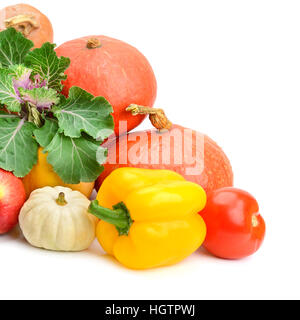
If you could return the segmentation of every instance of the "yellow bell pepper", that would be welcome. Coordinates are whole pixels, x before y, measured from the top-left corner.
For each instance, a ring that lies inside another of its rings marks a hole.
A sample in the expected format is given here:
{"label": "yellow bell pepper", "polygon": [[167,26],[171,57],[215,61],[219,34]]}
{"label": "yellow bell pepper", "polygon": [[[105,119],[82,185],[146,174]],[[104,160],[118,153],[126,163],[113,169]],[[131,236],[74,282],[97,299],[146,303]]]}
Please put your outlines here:
{"label": "yellow bell pepper", "polygon": [[101,187],[96,200],[91,203],[89,211],[101,220],[97,227],[96,233],[98,240],[105,251],[116,258],[119,262],[129,268],[136,269],[146,269],[175,264],[186,258],[198,249],[206,238],[206,226],[198,212],[204,209],[206,202],[206,192],[198,185],[187,181],[181,176],[173,171],[130,168],[121,168],[114,171],[106,178]]}
{"label": "yellow bell pepper", "polygon": [[38,162],[33,168],[28,175],[23,178],[23,182],[27,196],[28,197],[34,190],[48,186],[52,187],[59,186],[67,187],[73,190],[78,191],[85,195],[85,196],[89,198],[93,191],[95,182],[88,183],[72,184],[65,184],[58,175],[54,172],[53,168],[47,161],[47,154],[43,153],[43,149],[39,147],[38,154]]}

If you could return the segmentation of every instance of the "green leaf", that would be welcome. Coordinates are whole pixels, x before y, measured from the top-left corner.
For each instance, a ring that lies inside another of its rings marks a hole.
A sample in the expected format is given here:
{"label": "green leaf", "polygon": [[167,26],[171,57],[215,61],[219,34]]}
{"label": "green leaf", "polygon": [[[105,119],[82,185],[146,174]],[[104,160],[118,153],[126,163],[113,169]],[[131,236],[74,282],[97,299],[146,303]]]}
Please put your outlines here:
{"label": "green leaf", "polygon": [[111,114],[114,111],[112,107],[104,97],[95,97],[79,87],[72,87],[69,92],[69,98],[53,109],[54,111],[54,115],[58,118],[60,130],[67,136],[78,139],[83,131],[95,139],[102,139],[102,141],[108,137],[113,133],[114,125],[113,118]]}
{"label": "green leaf", "polygon": [[33,132],[35,137],[36,137],[37,142],[44,148],[48,146],[53,139],[58,130],[58,124],[56,119],[53,119],[47,118],[43,127],[37,129]]}
{"label": "green leaf", "polygon": [[37,161],[37,155],[38,145],[33,136],[33,131],[36,127],[31,123],[25,121],[25,119],[21,119],[8,114],[5,116],[2,112],[0,119],[0,167],[7,171],[12,171],[16,177],[23,177],[29,173]]}
{"label": "green leaf", "polygon": [[8,68],[9,73],[17,80],[26,76],[26,77],[31,74],[32,70],[27,68],[22,64],[18,64],[20,65],[13,65]]}
{"label": "green leaf", "polygon": [[54,89],[57,91],[61,91],[63,86],[62,87],[61,81],[65,80],[67,76],[63,72],[69,67],[70,63],[70,59],[63,57],[58,58],[54,49],[56,44],[44,43],[41,48],[35,49],[29,53],[26,57],[25,61],[25,65],[33,70],[33,75],[40,75],[42,79],[46,81],[46,87]]}
{"label": "green leaf", "polygon": [[13,112],[20,112],[21,110],[21,105],[20,101],[13,84],[13,77],[7,69],[0,69],[0,103],[6,105],[8,110],[12,111]]}
{"label": "green leaf", "polygon": [[72,184],[77,184],[81,182],[91,182],[96,180],[103,170],[103,166],[100,165],[97,160],[97,151],[100,147],[100,143],[94,140],[84,136],[79,138],[74,138],[66,137],[64,134],[57,132],[50,144],[43,150],[48,153],[47,161],[52,165],[54,170],[61,178],[65,183]]}
{"label": "green leaf", "polygon": [[19,88],[19,90],[21,97],[24,102],[28,102],[33,105],[40,109],[50,109],[52,105],[57,104],[60,100],[57,93],[54,89],[48,89],[44,87],[40,88],[35,88],[30,90],[26,90],[21,88]]}
{"label": "green leaf", "polygon": [[10,28],[0,32],[0,64],[4,67],[8,67],[12,65],[19,64],[23,63],[25,57],[33,46],[33,42],[25,38],[22,34],[18,32],[13,28]]}

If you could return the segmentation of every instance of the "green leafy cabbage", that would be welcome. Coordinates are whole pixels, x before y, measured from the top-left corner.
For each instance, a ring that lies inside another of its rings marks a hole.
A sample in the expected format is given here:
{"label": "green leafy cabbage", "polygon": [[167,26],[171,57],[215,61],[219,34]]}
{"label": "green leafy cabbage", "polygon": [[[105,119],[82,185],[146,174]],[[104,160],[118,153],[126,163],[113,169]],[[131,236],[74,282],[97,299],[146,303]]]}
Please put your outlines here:
{"label": "green leafy cabbage", "polygon": [[32,50],[34,44],[15,29],[11,28],[0,32],[0,168],[12,172],[18,177],[23,177],[29,173],[37,162],[38,147],[42,147],[47,154],[47,160],[53,167],[53,169],[61,178],[66,183],[90,182],[95,180],[103,170],[102,164],[106,157],[106,151],[101,146],[102,142],[113,133],[114,125],[112,115],[113,109],[107,100],[102,97],[95,97],[81,88],[75,87],[70,89],[69,97],[64,97],[61,93],[63,88],[62,81],[66,80],[65,70],[70,66],[70,59],[63,57],[57,57],[54,44],[46,43],[40,48]]}

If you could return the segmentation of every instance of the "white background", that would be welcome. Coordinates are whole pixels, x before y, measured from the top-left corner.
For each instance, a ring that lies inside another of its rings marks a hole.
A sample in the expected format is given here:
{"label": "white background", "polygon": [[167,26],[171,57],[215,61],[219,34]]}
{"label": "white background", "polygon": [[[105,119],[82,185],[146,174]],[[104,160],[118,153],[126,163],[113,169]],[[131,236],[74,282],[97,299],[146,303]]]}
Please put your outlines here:
{"label": "white background", "polygon": [[[0,298],[108,299],[241,299],[300,298],[300,262],[299,245],[300,211],[299,207],[300,149],[299,122],[300,90],[300,1],[257,0],[245,1],[156,0],[148,1],[135,0],[85,1],[25,1],[35,6],[48,15],[54,25],[55,41],[58,45],[68,40],[83,36],[102,34],[123,40],[135,46],[146,55],[155,70],[159,88],[156,106],[164,108],[173,122],[204,132],[216,140],[224,149],[231,160],[234,169],[236,186],[251,192],[259,201],[262,214],[267,222],[267,235],[264,245],[256,255],[241,261],[225,261],[214,258],[201,250],[179,265],[150,271],[137,272],[124,269],[112,259],[105,256],[96,241],[88,252],[76,253],[54,253],[32,248],[20,236],[17,229],[5,236],[0,237]],[[12,5],[15,1],[1,0],[1,6]],[[151,127],[147,119],[141,128]]]}

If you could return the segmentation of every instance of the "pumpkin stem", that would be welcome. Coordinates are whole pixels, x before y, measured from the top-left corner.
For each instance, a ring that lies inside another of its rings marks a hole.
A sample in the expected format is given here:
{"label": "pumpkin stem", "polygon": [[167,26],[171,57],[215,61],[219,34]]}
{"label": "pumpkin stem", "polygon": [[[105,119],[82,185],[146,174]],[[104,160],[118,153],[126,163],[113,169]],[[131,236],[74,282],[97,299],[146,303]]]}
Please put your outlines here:
{"label": "pumpkin stem", "polygon": [[65,198],[65,194],[62,192],[60,192],[58,197],[56,201],[57,204],[61,206],[65,206],[67,203],[66,199]]}
{"label": "pumpkin stem", "polygon": [[10,28],[11,27],[15,28],[18,32],[20,32],[26,37],[35,29],[39,29],[39,25],[33,16],[25,15],[19,15],[5,20],[5,24],[6,28]]}
{"label": "pumpkin stem", "polygon": [[131,104],[126,110],[126,111],[131,112],[133,116],[140,115],[149,115],[149,118],[153,126],[160,131],[165,130],[170,130],[173,126],[172,122],[168,119],[163,109],[152,108],[133,104]]}
{"label": "pumpkin stem", "polygon": [[258,226],[259,224],[259,222],[256,215],[254,214],[253,213],[252,220],[252,225],[254,228]]}
{"label": "pumpkin stem", "polygon": [[87,48],[89,49],[93,49],[100,48],[102,45],[101,41],[99,39],[95,38],[90,38],[87,42]]}

